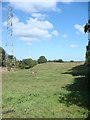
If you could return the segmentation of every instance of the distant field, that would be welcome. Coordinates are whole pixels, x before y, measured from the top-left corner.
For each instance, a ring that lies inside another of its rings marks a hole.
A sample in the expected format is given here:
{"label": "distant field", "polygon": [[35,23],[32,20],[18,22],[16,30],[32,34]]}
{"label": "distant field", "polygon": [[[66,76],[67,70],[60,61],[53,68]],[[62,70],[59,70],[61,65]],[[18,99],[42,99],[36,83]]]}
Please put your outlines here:
{"label": "distant field", "polygon": [[[34,67],[35,68],[29,69],[19,70],[15,72],[2,72],[2,117],[5,118],[54,118],[86,118],[88,114],[88,107],[87,109],[88,104],[88,100],[87,83],[87,78],[83,75],[80,74],[80,70],[82,69],[82,65],[84,63],[44,63],[46,64],[41,64]],[[74,70],[72,67],[76,67]],[[81,68],[79,67],[78,69],[79,64]],[[76,72],[78,73],[76,75],[75,71]]]}

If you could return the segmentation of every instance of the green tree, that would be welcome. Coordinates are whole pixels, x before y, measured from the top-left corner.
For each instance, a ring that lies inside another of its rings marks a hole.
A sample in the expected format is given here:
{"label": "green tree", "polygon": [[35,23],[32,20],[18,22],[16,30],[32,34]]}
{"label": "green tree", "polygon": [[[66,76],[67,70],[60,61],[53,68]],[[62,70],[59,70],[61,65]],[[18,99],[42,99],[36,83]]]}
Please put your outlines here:
{"label": "green tree", "polygon": [[87,47],[86,56],[86,61],[85,62],[86,66],[88,66],[90,70],[90,42]]}
{"label": "green tree", "polygon": [[19,62],[19,68],[23,69],[23,68],[27,69],[33,67],[37,64],[37,61],[33,60],[30,58],[26,59],[24,59],[20,61]]}
{"label": "green tree", "polygon": [[0,66],[6,66],[5,55],[5,51],[1,46],[0,48]]}
{"label": "green tree", "polygon": [[45,56],[40,56],[38,60],[39,65],[41,63],[46,63],[47,62],[47,58],[46,60]]}
{"label": "green tree", "polygon": [[58,59],[57,62],[63,62],[63,60],[62,59]]}
{"label": "green tree", "polygon": [[69,61],[72,62],[74,62],[74,60]]}
{"label": "green tree", "polygon": [[14,67],[14,61],[16,66],[16,57],[15,57],[12,55],[8,55],[8,59],[7,64],[9,67]]}

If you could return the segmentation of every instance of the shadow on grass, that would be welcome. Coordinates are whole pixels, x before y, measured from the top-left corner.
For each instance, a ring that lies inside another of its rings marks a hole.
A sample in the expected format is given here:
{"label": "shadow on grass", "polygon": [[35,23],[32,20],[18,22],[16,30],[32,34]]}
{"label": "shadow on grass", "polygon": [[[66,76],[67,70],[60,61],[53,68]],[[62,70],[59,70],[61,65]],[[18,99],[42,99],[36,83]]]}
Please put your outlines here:
{"label": "shadow on grass", "polygon": [[82,65],[74,67],[72,69],[68,70],[69,71],[62,74],[70,74],[74,76],[75,76],[75,78],[73,84],[69,84],[63,87],[63,89],[67,90],[69,93],[67,94],[60,94],[59,98],[59,102],[62,103],[63,103],[68,106],[75,104],[76,105],[84,108],[90,110],[89,107],[90,107],[88,103],[89,99],[90,101],[88,94],[89,96],[88,91],[88,73],[89,75],[88,70],[88,69],[85,65]]}

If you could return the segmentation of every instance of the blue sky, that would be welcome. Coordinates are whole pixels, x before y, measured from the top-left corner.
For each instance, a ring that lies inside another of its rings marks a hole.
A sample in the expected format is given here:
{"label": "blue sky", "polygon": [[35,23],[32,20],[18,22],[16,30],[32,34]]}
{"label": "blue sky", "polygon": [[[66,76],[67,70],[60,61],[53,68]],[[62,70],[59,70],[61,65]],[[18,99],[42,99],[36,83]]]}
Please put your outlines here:
{"label": "blue sky", "polygon": [[[2,47],[6,49],[5,47],[6,39],[6,23],[8,11],[7,10],[8,6],[12,6],[13,10],[12,12],[13,14],[13,19],[12,17],[13,25],[13,32],[14,54],[18,60],[19,59],[30,58],[37,59],[42,55],[46,56],[47,59],[57,59],[82,61],[85,60],[85,56],[86,46],[88,42],[88,35],[84,34],[83,29],[83,25],[87,22],[88,18],[88,3],[86,2],[75,2],[63,3],[59,2],[45,3],[21,3],[17,2],[15,3],[7,2],[9,3],[4,2],[3,4],[2,2],[2,27],[3,31],[2,38]],[[10,53],[10,46],[7,51]]]}

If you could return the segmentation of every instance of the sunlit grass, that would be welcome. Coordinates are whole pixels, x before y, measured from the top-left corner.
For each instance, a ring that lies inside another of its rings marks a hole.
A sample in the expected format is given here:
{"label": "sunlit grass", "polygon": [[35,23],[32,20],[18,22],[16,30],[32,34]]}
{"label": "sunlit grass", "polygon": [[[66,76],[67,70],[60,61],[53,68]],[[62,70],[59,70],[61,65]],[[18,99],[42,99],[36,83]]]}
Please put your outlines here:
{"label": "sunlit grass", "polygon": [[[74,81],[76,77],[71,74],[63,74],[72,68],[73,67],[83,64],[84,63],[46,63],[44,64],[40,64],[31,69],[37,73],[32,74],[30,69],[24,70],[19,70],[15,72],[3,72],[2,79],[2,105],[3,119],[4,117],[9,118],[32,118],[36,117],[41,118],[83,118],[87,117],[88,113],[88,109],[82,106],[78,106],[78,105],[70,101],[68,101],[68,103],[64,102],[66,98],[62,99],[59,97],[61,96],[70,94],[71,91],[69,91],[64,87],[66,86],[74,83]],[[69,102],[71,102],[72,103],[68,106]],[[87,91],[83,91],[86,93],[87,93]],[[72,100],[74,99],[69,99]],[[62,100],[61,102],[59,101]]]}

